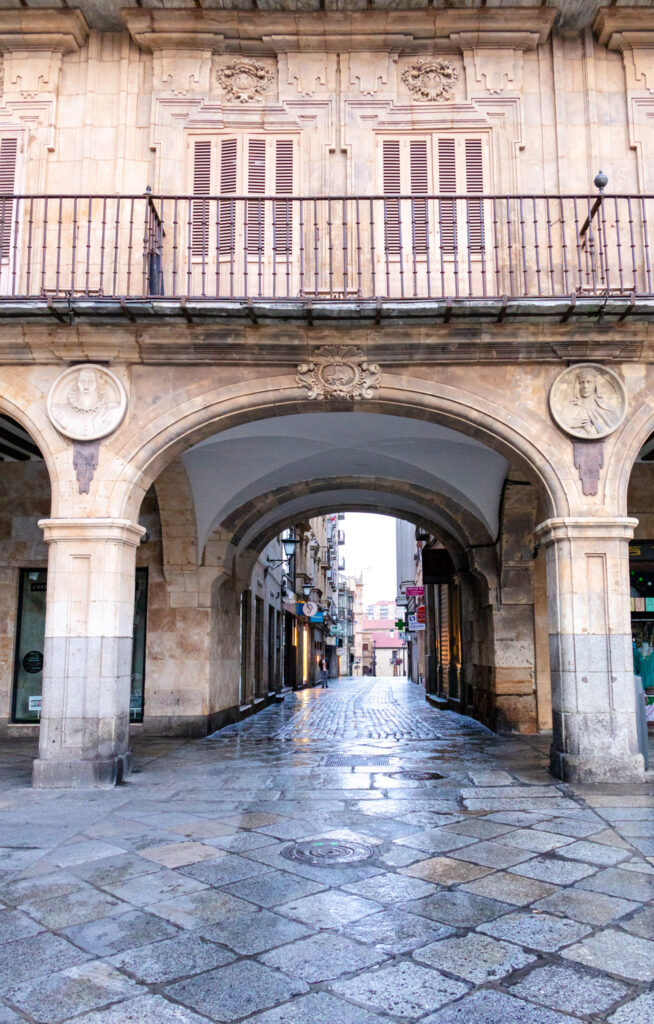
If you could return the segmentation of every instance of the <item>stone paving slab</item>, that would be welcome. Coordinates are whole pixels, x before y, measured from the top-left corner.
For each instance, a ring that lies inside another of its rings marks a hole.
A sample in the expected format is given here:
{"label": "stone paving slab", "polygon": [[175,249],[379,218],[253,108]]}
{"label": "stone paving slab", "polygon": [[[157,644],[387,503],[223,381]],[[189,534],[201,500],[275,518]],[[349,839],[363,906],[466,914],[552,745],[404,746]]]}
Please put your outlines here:
{"label": "stone paving slab", "polygon": [[331,991],[370,1008],[403,1018],[416,1018],[464,994],[469,989],[467,985],[453,980],[429,968],[406,962],[400,962],[389,967],[383,967],[373,971],[367,971],[354,978],[331,983]]}
{"label": "stone paving slab", "polygon": [[309,985],[261,964],[246,960],[207,972],[185,981],[167,987],[164,991],[178,1001],[218,1022],[228,1022],[240,1019],[255,1012],[288,1000],[293,996],[309,992]]}
{"label": "stone paving slab", "polygon": [[609,1024],[650,1024],[654,1017],[654,992],[650,992],[642,995],[619,1008],[619,1009],[608,1018]]}
{"label": "stone paving slab", "polygon": [[363,1008],[352,1005],[325,992],[315,992],[278,1007],[249,1018],[252,1024],[384,1024],[388,1024],[390,1017],[382,1017]]}
{"label": "stone paving slab", "polygon": [[592,967],[603,968],[610,967],[611,973],[627,978],[650,983],[654,980],[654,942],[611,928],[590,937],[563,951],[562,955],[567,958]]}
{"label": "stone paving slab", "polygon": [[285,972],[306,982],[313,983],[327,981],[376,965],[387,959],[387,955],[355,942],[343,936],[329,933],[323,933],[271,951],[259,957],[261,962]]}
{"label": "stone paving slab", "polygon": [[489,990],[480,990],[465,998],[444,1008],[436,1013],[422,1019],[420,1024],[493,1024],[572,1024],[573,1020],[579,1019],[537,1006],[533,1004],[497,991]]}
{"label": "stone paving slab", "polygon": [[548,965],[531,971],[527,976],[511,986],[511,994],[564,1012],[585,1015],[607,1012],[610,1008],[634,992],[629,986],[612,978],[582,969],[557,965]]}
{"label": "stone paving slab", "polygon": [[[644,856],[653,837],[654,805],[647,787],[566,787],[547,775],[547,737],[497,737],[464,717],[428,707],[419,688],[402,680],[343,680],[326,691],[305,691],[205,740],[134,738],[138,773],[116,790],[53,792],[28,790],[27,744],[11,775],[6,743],[0,830],[8,845],[0,862],[0,1024],[200,1024],[234,1021],[244,1024],[566,1024],[575,1023],[652,1024],[653,947],[654,865]],[[282,852],[301,837],[365,843],[371,855],[360,863],[326,866],[287,860]],[[327,766],[334,754],[390,757],[389,766]],[[442,780],[391,779],[389,771],[438,770]],[[372,734],[380,716],[392,720],[399,735]],[[352,735],[352,715],[369,724],[371,735]]]}
{"label": "stone paving slab", "polygon": [[458,936],[436,942],[420,949],[414,953],[414,959],[478,985],[501,978],[535,961],[535,956],[512,944],[495,940],[485,935],[471,933],[465,936]]}
{"label": "stone paving slab", "polygon": [[54,1024],[93,1009],[139,994],[139,986],[109,964],[102,961],[96,961],[61,971],[16,987],[10,994],[10,1000],[16,1008],[40,1024]]}

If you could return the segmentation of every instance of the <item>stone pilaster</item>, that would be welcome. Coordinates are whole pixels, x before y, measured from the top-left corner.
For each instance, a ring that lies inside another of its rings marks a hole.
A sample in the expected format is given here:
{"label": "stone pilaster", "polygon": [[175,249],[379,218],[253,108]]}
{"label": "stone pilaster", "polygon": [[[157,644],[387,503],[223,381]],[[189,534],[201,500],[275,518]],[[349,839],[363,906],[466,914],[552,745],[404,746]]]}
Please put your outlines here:
{"label": "stone pilaster", "polygon": [[582,783],[643,781],[644,761],[638,749],[630,618],[628,562],[628,544],[638,520],[631,518],[566,517],[550,519],[538,526],[536,534],[546,550],[553,718],[552,770],[562,780]]}
{"label": "stone pilaster", "polygon": [[129,707],[134,595],[135,551],[144,529],[126,520],[108,519],[49,519],[40,521],[49,550],[42,709],[39,759],[34,762],[33,785],[40,788],[88,787],[114,784],[129,772]]}

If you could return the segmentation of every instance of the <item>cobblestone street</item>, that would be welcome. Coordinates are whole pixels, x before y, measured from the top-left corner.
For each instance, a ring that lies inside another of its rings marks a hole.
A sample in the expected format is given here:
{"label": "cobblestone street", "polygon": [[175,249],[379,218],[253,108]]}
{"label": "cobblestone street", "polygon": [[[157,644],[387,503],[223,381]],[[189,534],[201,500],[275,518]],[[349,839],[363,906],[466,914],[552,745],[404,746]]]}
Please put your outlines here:
{"label": "cobblestone street", "polygon": [[[87,1024],[200,1024],[246,1020],[258,1024],[501,1024],[570,1024],[574,1021],[649,1024],[654,1020],[654,782],[639,786],[568,787],[554,782],[546,770],[548,737],[499,738],[470,719],[428,707],[418,686],[401,679],[332,681],[329,689],[304,691],[202,741],[135,739],[136,771],[126,784],[108,791],[37,791],[28,787],[33,746],[17,743],[1,745],[0,1024],[78,1020]],[[313,838],[314,863],[286,859],[285,850]],[[350,863],[319,862],[321,851],[336,852],[368,855]]]}

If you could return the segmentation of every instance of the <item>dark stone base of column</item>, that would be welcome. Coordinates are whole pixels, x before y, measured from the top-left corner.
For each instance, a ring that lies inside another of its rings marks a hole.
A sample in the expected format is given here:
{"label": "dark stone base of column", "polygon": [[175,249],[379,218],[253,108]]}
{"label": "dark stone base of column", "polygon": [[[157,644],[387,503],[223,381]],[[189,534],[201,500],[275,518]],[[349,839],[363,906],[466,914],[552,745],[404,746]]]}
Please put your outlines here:
{"label": "dark stone base of column", "polygon": [[111,787],[118,784],[131,773],[132,761],[131,751],[110,759],[100,760],[52,761],[44,759],[36,759],[33,764],[32,784],[34,788],[53,789],[61,789]]}
{"label": "dark stone base of column", "polygon": [[552,773],[555,777],[565,782],[580,784],[635,783],[643,782],[645,769],[644,760],[641,754],[622,756],[608,754],[596,755],[575,755],[557,751],[552,747],[550,755],[550,762]]}

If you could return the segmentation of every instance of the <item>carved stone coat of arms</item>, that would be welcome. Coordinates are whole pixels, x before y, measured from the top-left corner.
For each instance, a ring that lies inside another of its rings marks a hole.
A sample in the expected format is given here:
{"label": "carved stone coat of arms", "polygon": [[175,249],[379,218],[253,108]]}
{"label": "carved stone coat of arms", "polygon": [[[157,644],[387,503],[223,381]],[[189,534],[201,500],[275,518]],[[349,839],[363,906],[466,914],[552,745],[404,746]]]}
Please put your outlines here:
{"label": "carved stone coat of arms", "polygon": [[308,399],[352,399],[371,398],[379,385],[381,371],[378,365],[367,361],[363,352],[355,347],[339,346],[324,346],[317,349],[311,361],[299,365],[297,371],[297,385],[308,389]]}

